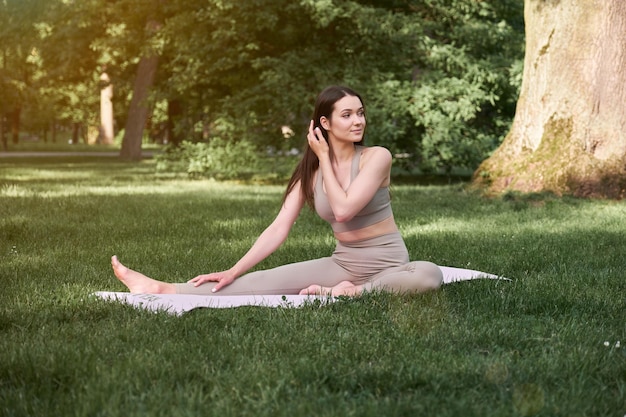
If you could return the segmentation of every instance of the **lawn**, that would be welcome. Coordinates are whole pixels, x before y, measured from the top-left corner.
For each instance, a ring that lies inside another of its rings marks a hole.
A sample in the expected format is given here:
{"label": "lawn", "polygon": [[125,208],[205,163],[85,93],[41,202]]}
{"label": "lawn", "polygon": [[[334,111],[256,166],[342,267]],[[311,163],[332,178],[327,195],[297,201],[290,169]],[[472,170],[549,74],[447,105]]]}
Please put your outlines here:
{"label": "lawn", "polygon": [[[227,183],[155,174],[153,160],[128,165],[107,157],[3,158],[0,164],[0,416],[456,416],[622,416],[626,415],[626,208],[625,202],[560,198],[549,195],[483,197],[461,183],[447,185],[403,184],[392,187],[394,212],[413,258],[509,276],[513,281],[480,280],[446,285],[436,292],[420,295],[371,294],[322,306],[310,305],[296,309],[249,307],[233,309],[198,309],[179,317],[142,310],[93,298],[93,291],[123,291],[110,270],[109,259],[115,253],[126,264],[156,278],[180,282],[204,272],[229,268],[272,220],[279,207],[283,186]],[[263,268],[329,254],[335,244],[326,224],[305,210],[285,245],[258,267]]]}

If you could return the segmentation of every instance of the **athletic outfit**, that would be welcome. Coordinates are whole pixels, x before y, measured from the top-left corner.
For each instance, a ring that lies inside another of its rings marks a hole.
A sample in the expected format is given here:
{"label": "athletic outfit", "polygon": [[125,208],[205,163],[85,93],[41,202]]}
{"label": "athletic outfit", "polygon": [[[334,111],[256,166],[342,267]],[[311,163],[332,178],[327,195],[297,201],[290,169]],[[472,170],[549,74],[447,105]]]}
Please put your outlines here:
{"label": "athletic outfit", "polygon": [[[443,279],[441,269],[431,262],[419,261],[410,262],[407,249],[399,232],[395,232],[354,242],[338,242],[332,255],[328,257],[284,265],[271,269],[252,272],[242,276],[216,293],[210,292],[217,283],[209,282],[196,287],[188,283],[174,284],[177,292],[183,294],[214,295],[277,295],[297,294],[303,289],[315,284],[330,288],[344,281],[349,281],[356,285],[364,285],[364,290],[381,289],[404,292],[418,292],[438,287]],[[336,221],[323,187],[321,169],[318,170],[314,195],[316,213],[329,222],[334,232],[357,230],[378,223],[392,215],[388,186],[379,188],[370,202],[356,215],[349,221],[341,223]],[[352,163],[351,176],[352,181],[358,175],[360,158],[363,148],[357,145]]]}

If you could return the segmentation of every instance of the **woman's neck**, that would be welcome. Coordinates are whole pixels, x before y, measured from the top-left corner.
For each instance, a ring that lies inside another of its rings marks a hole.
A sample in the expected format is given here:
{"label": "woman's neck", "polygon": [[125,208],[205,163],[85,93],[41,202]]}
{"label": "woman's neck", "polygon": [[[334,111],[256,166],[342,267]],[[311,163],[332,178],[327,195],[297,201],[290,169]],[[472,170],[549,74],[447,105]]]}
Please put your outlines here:
{"label": "woman's neck", "polygon": [[344,164],[342,163],[351,162],[354,156],[355,151],[356,151],[354,143],[348,143],[342,142],[338,143],[334,141],[332,147],[333,157],[333,161],[334,165],[338,166]]}

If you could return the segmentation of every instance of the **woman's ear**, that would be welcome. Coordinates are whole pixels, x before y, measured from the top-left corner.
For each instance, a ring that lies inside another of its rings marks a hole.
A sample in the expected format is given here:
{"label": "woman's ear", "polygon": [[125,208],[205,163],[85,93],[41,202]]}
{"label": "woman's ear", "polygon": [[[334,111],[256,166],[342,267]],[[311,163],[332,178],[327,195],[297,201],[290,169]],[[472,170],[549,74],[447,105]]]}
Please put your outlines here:
{"label": "woman's ear", "polygon": [[323,115],[320,119],[320,124],[325,130],[329,130],[330,126],[329,120],[324,116]]}

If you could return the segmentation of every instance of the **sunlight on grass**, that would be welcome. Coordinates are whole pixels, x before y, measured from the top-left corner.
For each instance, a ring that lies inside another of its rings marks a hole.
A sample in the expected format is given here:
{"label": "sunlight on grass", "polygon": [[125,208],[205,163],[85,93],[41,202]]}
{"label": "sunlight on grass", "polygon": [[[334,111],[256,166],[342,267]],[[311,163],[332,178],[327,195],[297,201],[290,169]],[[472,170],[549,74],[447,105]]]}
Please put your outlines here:
{"label": "sunlight on grass", "polygon": [[[394,188],[392,205],[412,259],[427,259],[440,264],[477,269],[512,277],[512,281],[481,280],[446,285],[434,293],[407,295],[375,293],[326,305],[289,309],[249,308],[193,311],[179,318],[92,299],[91,292],[124,290],[110,269],[110,256],[116,254],[146,274],[175,282],[234,265],[278,211],[284,186],[268,186],[157,176],[149,164],[111,164],[107,161],[75,163],[61,161],[13,162],[0,169],[0,415],[202,415],[209,403],[213,415],[430,415],[497,415],[603,416],[623,413],[626,364],[624,325],[626,206],[623,202],[545,197],[528,200],[486,199],[460,185],[438,186],[404,185]],[[302,213],[285,244],[259,266],[265,268],[331,254],[335,243],[328,225],[307,209]]]}
{"label": "sunlight on grass", "polygon": [[27,189],[28,188],[18,186],[14,184],[5,184],[0,187],[0,197],[32,197],[36,195],[35,191]]}
{"label": "sunlight on grass", "polygon": [[626,210],[626,204],[597,201],[589,203],[581,207],[570,208],[562,207],[556,216],[550,214],[541,209],[531,208],[527,213],[520,213],[505,211],[498,213],[488,212],[483,215],[476,215],[466,218],[452,218],[445,216],[433,219],[424,224],[400,224],[404,236],[415,236],[425,234],[438,234],[443,233],[466,234],[477,236],[488,234],[501,234],[505,229],[512,233],[530,231],[540,232],[544,234],[559,234],[567,232],[580,231],[606,230],[610,231],[614,228],[623,229]]}
{"label": "sunlight on grass", "polygon": [[156,178],[151,181],[145,181],[136,183],[118,179],[103,179],[95,182],[110,182],[102,185],[90,185],[80,180],[90,180],[91,175],[85,173],[62,176],[56,175],[51,171],[49,179],[55,178],[53,182],[41,182],[42,176],[35,180],[21,181],[11,184],[1,184],[0,189],[0,197],[33,197],[48,198],[95,195],[108,196],[153,194],[158,195],[174,195],[187,194],[216,193],[220,194],[229,193],[229,198],[233,200],[249,199],[251,192],[255,194],[255,199],[270,199],[279,202],[284,187],[268,186],[248,186],[231,183],[223,183],[208,179],[190,181],[185,179],[171,180],[163,180]]}
{"label": "sunlight on grass", "polygon": [[21,169],[19,170],[13,170],[12,174],[3,176],[3,180],[9,181],[30,182],[53,179],[56,181],[66,181],[86,179],[90,179],[95,175],[93,172],[85,171],[68,171],[61,174],[58,170],[36,169]]}

